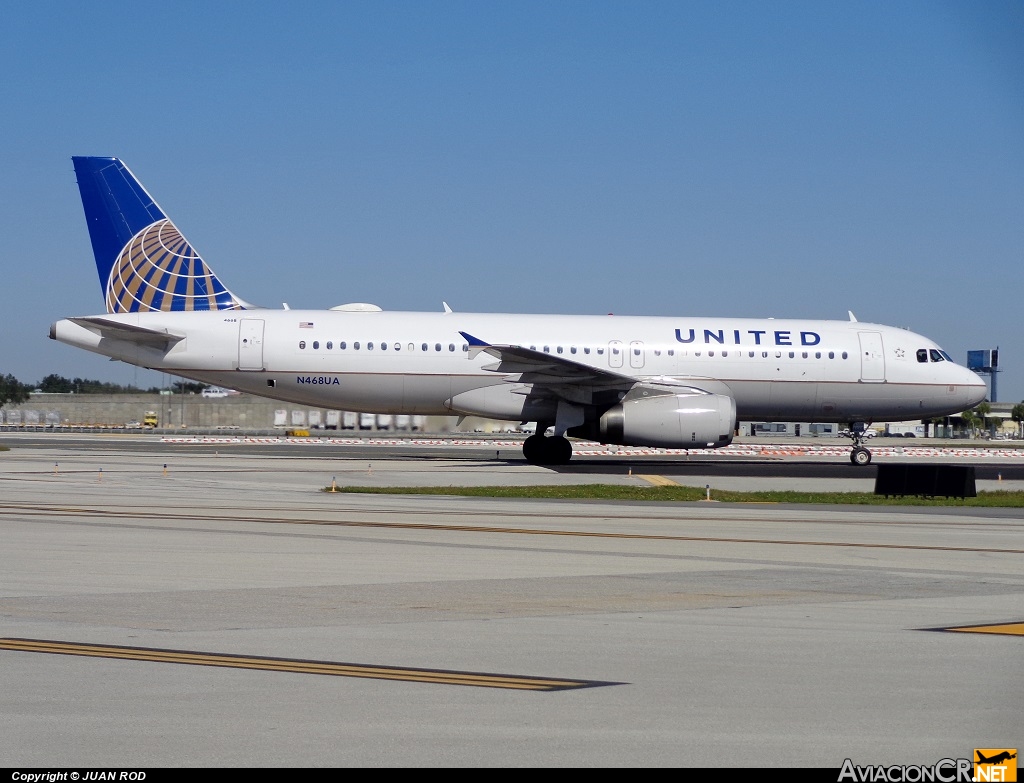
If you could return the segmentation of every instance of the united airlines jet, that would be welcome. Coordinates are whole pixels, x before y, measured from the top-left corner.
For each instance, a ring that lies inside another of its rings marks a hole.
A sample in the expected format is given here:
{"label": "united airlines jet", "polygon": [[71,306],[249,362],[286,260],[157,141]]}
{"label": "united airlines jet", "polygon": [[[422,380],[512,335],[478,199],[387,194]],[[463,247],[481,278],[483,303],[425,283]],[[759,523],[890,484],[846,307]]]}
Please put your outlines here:
{"label": "united airlines jet", "polygon": [[986,383],[925,337],[903,329],[855,321],[825,321],[727,318],[482,314],[451,312],[387,312],[366,303],[345,304],[326,310],[269,309],[249,304],[225,286],[122,162],[116,158],[73,157],[107,314],[69,318],[52,324],[50,338],[135,365],[297,404],[374,413],[478,416],[537,424],[536,433],[524,442],[524,458],[537,464],[563,464],[572,456],[568,435],[613,444],[709,450],[730,444],[739,419],[848,423],[852,434],[851,462],[865,466],[872,458],[862,435],[870,422],[924,419],[958,413],[986,399]]}

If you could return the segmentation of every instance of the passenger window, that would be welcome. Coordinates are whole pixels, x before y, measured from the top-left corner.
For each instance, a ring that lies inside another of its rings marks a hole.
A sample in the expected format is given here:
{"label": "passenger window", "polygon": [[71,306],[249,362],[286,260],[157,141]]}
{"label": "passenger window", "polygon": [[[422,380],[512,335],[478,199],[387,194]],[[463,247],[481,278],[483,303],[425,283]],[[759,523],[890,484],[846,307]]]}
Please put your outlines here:
{"label": "passenger window", "polygon": [[808,352],[803,352],[802,354],[802,358],[807,359],[808,357]]}
{"label": "passenger window", "polygon": [[762,358],[768,358],[768,353],[767,351],[763,351],[762,354]]}
{"label": "passenger window", "polygon": [[304,350],[306,348],[306,344],[305,341],[300,341],[299,344],[299,348]]}
{"label": "passenger window", "polygon": [[604,349],[602,348],[597,348],[596,351],[598,355],[603,355],[604,351]]}
{"label": "passenger window", "polygon": [[728,357],[728,351],[723,351],[722,353],[722,357],[724,358]]}
{"label": "passenger window", "polygon": [[563,353],[563,349],[562,346],[557,346],[556,351],[558,354],[562,354]]}
{"label": "passenger window", "polygon": [[455,350],[455,345],[453,344],[449,344],[449,350],[450,352],[454,352]]}
{"label": "passenger window", "polygon": [[830,359],[834,359],[835,357],[835,356],[834,352],[830,351],[828,354],[828,358]]}
{"label": "passenger window", "polygon": [[372,342],[368,342],[366,347],[368,351],[369,350],[373,350],[374,345]]}
{"label": "passenger window", "polygon": [[441,350],[441,345],[440,343],[436,343],[435,346],[435,350],[436,352],[440,352]]}
{"label": "passenger window", "polygon": [[465,343],[462,346],[462,351],[468,353],[469,347],[469,345]]}
{"label": "passenger window", "polygon": [[713,350],[709,350],[708,352],[708,356],[710,357],[714,357],[715,354]]}
{"label": "passenger window", "polygon": [[923,348],[916,351],[916,358],[919,363],[926,363],[928,360],[928,350]]}
{"label": "passenger window", "polygon": [[319,349],[319,342],[317,341],[313,341],[312,346],[313,349]]}
{"label": "passenger window", "polygon": [[815,354],[815,358],[817,359],[821,359],[822,355],[821,352],[816,352]]}
{"label": "passenger window", "polygon": [[544,346],[543,348],[543,352],[546,353],[550,353],[550,351],[549,346]]}
{"label": "passenger window", "polygon": [[661,354],[661,350],[659,349],[654,349],[654,355],[656,356],[660,356]]}
{"label": "passenger window", "polygon": [[794,357],[795,359],[795,352],[791,351],[788,354],[789,358],[793,359]]}
{"label": "passenger window", "polygon": [[669,349],[666,353],[670,356],[674,356],[674,349]]}
{"label": "passenger window", "polygon": [[380,345],[380,349],[383,350],[387,350],[387,344],[384,342],[383,341]]}
{"label": "passenger window", "polygon": [[339,349],[341,350],[345,350],[347,346],[345,341],[343,341],[339,343]]}
{"label": "passenger window", "polygon": [[590,354],[590,348],[588,347],[584,347],[583,352],[584,350],[584,354]]}
{"label": "passenger window", "polygon": [[570,349],[571,354],[576,354],[577,352],[577,348],[574,346],[573,345]]}
{"label": "passenger window", "polygon": [[357,341],[353,343],[353,346],[354,350],[359,350],[360,348],[360,343]]}
{"label": "passenger window", "polygon": [[333,346],[333,343],[330,341],[328,341],[325,346],[327,350],[331,350]]}
{"label": "passenger window", "polygon": [[750,358],[754,358],[755,356],[755,352],[753,351],[749,351],[748,353],[748,357]]}
{"label": "passenger window", "polygon": [[842,356],[843,361],[844,360],[848,359],[848,353],[844,351],[841,356]]}
{"label": "passenger window", "polygon": [[396,342],[394,345],[394,350],[396,351],[400,351],[401,347],[400,343]]}

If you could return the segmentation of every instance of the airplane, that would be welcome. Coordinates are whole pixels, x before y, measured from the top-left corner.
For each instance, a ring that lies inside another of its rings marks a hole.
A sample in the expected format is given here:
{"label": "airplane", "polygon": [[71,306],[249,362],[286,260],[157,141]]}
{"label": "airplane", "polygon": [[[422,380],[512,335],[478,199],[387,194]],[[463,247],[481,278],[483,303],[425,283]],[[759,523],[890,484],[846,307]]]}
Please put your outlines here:
{"label": "airplane", "polygon": [[976,750],[976,754],[978,757],[976,763],[981,764],[990,764],[997,765],[1005,761],[1015,759],[1016,757],[1016,753],[1011,753],[1007,751],[1003,751],[990,758],[986,758],[981,752]]}
{"label": "airplane", "polygon": [[373,413],[474,416],[536,424],[535,434],[525,440],[522,453],[529,463],[563,465],[573,456],[569,436],[610,444],[686,449],[713,449],[730,445],[739,420],[847,423],[852,441],[850,462],[867,466],[873,455],[864,445],[868,423],[939,417],[961,412],[986,399],[987,385],[978,375],[957,364],[932,340],[904,329],[856,321],[779,319],[460,313],[445,305],[443,312],[388,312],[368,303],[349,303],[323,310],[270,309],[247,303],[224,285],[119,158],[72,157],[106,307],[106,314],[65,318],[50,325],[50,338],[131,364],[295,404]]}

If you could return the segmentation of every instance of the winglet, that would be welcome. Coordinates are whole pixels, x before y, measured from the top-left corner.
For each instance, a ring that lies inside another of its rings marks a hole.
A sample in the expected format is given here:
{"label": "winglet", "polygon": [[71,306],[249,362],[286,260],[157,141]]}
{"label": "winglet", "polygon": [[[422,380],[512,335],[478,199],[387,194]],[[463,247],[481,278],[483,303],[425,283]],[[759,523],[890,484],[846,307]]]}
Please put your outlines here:
{"label": "winglet", "polygon": [[848,310],[848,313],[850,322],[858,322],[857,319],[853,313],[852,310]]}
{"label": "winglet", "polygon": [[467,342],[469,346],[468,358],[472,360],[481,352],[492,346],[490,344],[473,336],[466,332],[460,331],[459,333]]}

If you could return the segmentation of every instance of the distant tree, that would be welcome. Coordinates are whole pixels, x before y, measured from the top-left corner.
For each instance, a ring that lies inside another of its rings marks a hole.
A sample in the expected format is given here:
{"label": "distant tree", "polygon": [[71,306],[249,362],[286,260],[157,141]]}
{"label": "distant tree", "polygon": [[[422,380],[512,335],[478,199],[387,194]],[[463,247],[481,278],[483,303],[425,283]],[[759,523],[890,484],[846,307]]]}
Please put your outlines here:
{"label": "distant tree", "polygon": [[123,386],[119,384],[91,379],[76,378],[70,382],[72,387],[70,391],[79,394],[109,394],[138,393],[140,390],[133,386]]}
{"label": "distant tree", "polygon": [[1011,419],[1017,424],[1018,430],[1018,435],[1024,434],[1024,427],[1022,427],[1022,423],[1024,423],[1024,401],[1014,406],[1011,412]]}
{"label": "distant tree", "polygon": [[973,410],[968,410],[961,413],[961,418],[968,430],[973,438],[975,436],[976,430],[981,421],[980,416]]}
{"label": "distant tree", "polygon": [[5,376],[0,376],[0,408],[9,403],[18,404],[27,401],[29,398],[30,387],[20,382],[10,373]]}
{"label": "distant tree", "polygon": [[193,393],[199,393],[208,386],[207,384],[185,381],[179,381],[172,384],[174,391],[180,394]]}
{"label": "distant tree", "polygon": [[980,420],[981,425],[990,432],[993,426],[990,418],[991,410],[991,405],[988,401],[984,401],[975,407],[974,411]]}
{"label": "distant tree", "polygon": [[69,393],[73,391],[73,384],[71,380],[56,374],[50,374],[45,377],[39,382],[38,387],[42,392],[53,393]]}

